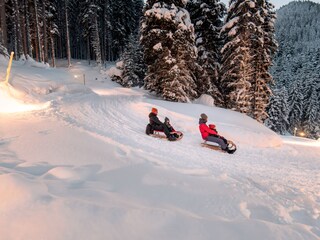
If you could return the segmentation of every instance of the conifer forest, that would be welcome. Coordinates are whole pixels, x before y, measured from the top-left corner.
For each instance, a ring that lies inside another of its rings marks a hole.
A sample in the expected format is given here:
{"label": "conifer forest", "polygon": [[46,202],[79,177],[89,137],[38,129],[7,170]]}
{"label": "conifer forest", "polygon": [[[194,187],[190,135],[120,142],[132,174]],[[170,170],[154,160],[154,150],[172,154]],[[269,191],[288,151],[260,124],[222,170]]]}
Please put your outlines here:
{"label": "conifer forest", "polygon": [[293,2],[276,10],[270,0],[230,0],[227,6],[219,0],[35,0],[0,0],[0,54],[8,56],[11,51],[15,51],[15,60],[22,60],[32,58],[40,62],[48,63],[52,67],[56,67],[56,59],[66,59],[69,67],[72,59],[87,60],[90,64],[103,68],[112,62],[117,62],[117,67],[121,74],[113,75],[111,79],[126,87],[142,87],[167,101],[190,102],[205,94],[212,97],[216,106],[231,109],[245,114],[268,126],[272,130],[280,134],[296,134],[297,129],[304,132],[308,138],[319,139],[320,133],[320,5],[309,1]]}

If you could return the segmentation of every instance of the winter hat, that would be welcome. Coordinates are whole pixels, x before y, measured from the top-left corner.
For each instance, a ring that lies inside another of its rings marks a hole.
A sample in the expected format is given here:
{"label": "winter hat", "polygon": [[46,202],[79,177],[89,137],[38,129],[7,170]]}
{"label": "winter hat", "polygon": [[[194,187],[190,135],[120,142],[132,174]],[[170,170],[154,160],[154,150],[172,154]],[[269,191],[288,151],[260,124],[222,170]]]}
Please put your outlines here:
{"label": "winter hat", "polygon": [[151,112],[155,114],[159,113],[158,112],[157,108],[152,108]]}
{"label": "winter hat", "polygon": [[203,113],[200,115],[201,119],[206,120],[208,119],[208,116],[205,114]]}

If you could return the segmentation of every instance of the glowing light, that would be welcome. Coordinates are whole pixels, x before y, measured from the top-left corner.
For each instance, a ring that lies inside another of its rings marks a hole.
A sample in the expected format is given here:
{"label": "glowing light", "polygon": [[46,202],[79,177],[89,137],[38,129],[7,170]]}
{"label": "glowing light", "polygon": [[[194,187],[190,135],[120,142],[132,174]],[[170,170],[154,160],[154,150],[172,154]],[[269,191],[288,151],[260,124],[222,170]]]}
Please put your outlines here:
{"label": "glowing light", "polygon": [[74,75],[74,78],[78,78],[78,75]]}
{"label": "glowing light", "polygon": [[299,135],[300,136],[304,137],[306,134],[304,132],[300,132]]}

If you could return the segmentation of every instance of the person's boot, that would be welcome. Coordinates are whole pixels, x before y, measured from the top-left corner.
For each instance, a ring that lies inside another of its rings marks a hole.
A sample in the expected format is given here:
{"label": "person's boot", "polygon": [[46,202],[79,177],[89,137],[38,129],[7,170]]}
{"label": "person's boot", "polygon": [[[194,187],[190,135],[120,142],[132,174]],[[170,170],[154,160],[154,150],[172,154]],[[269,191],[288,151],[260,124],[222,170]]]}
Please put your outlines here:
{"label": "person's boot", "polygon": [[169,141],[175,141],[177,139],[174,135],[170,135],[168,138]]}

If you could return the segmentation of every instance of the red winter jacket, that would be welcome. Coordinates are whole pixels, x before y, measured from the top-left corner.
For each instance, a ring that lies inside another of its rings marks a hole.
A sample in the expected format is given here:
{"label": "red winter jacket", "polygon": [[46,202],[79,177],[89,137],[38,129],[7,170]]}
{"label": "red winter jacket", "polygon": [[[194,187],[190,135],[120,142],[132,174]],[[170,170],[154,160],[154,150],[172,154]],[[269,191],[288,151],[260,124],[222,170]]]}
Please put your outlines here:
{"label": "red winter jacket", "polygon": [[212,135],[219,136],[217,132],[215,130],[211,129],[206,125],[206,121],[202,120],[204,119],[199,119],[199,129],[201,133],[203,139],[206,140],[209,135]]}

